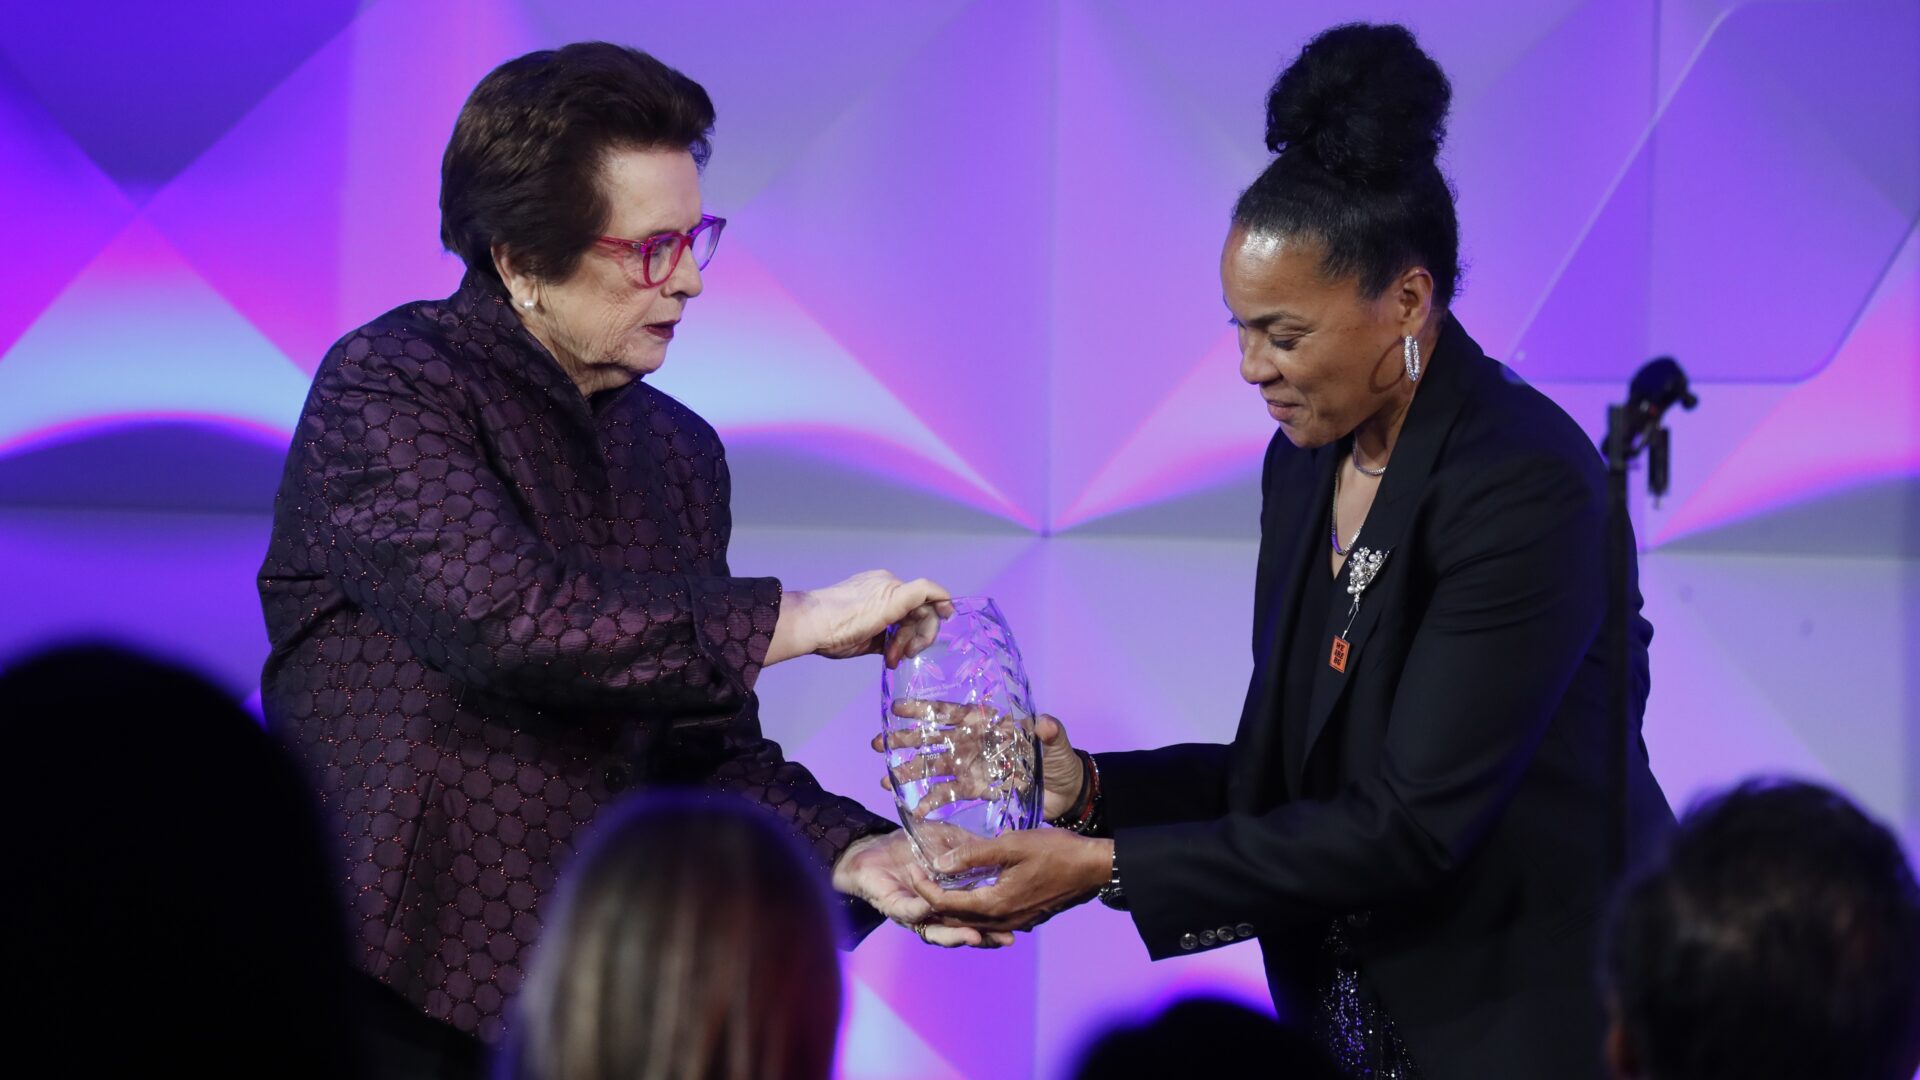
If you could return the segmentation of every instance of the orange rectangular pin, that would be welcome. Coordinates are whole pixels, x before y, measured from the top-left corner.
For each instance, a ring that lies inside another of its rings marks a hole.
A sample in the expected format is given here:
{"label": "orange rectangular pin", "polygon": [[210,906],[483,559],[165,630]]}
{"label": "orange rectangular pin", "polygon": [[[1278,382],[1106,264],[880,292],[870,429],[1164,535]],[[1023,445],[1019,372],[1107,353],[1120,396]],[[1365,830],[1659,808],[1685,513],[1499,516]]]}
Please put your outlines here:
{"label": "orange rectangular pin", "polygon": [[1329,661],[1329,665],[1337,672],[1344,673],[1349,651],[1349,644],[1343,637],[1337,636],[1333,639]]}

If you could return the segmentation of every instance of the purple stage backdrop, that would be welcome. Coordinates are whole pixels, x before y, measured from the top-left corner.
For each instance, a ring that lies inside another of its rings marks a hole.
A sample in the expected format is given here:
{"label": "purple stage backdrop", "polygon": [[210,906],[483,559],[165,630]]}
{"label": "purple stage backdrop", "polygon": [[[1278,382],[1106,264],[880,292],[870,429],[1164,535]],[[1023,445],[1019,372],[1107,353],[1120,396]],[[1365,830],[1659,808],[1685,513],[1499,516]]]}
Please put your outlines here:
{"label": "purple stage backdrop", "polygon": [[[713,420],[729,440],[738,492],[735,567],[804,587],[877,565],[999,598],[1030,660],[1037,699],[1093,750],[1230,736],[1246,681],[1259,455],[1272,424],[1239,377],[1214,266],[1231,198],[1262,168],[1262,95],[1281,63],[1316,29],[1353,18],[1406,20],[1454,77],[1457,103],[1445,163],[1459,190],[1468,278],[1459,311],[1468,329],[1597,432],[1606,403],[1644,359],[1670,351],[1694,374],[1703,405],[1674,423],[1674,493],[1638,513],[1656,680],[1646,726],[1657,772],[1675,801],[1757,769],[1837,781],[1910,835],[1920,834],[1920,723],[1913,674],[1920,631],[1920,374],[1920,2],[1471,0],[1455,3],[862,0],[821,4],[403,0],[106,4],[9,2],[0,57],[0,653],[69,633],[102,632],[182,655],[250,694],[266,647],[252,587],[280,458],[312,370],[336,335],[401,302],[450,293],[460,270],[437,246],[437,164],[460,101],[503,58],[575,39],[603,38],[647,48],[708,86],[720,112],[705,198],[732,224],[658,382]],[[883,931],[852,955],[844,1074],[854,1078],[1058,1076],[1098,1025],[1199,989],[1265,1002],[1252,946],[1152,966],[1123,916],[1083,908],[998,954],[943,953]],[[777,667],[761,681],[771,733],[840,789],[888,811],[866,741],[878,718],[874,662]],[[994,1034],[944,1011],[958,1000],[991,1010]]]}

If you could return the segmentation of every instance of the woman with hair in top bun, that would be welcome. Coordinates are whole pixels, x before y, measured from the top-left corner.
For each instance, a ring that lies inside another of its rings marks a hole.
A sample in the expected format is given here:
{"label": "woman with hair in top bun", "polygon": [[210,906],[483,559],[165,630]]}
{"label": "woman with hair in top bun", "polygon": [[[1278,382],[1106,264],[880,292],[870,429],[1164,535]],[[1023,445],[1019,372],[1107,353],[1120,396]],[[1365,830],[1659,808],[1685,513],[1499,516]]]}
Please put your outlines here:
{"label": "woman with hair in top bun", "polygon": [[[1253,648],[1256,666],[1234,742],[1093,755],[1074,751],[1057,722],[1041,723],[1057,828],[1012,834],[953,853],[949,866],[1001,865],[997,885],[962,893],[920,885],[940,917],[989,929],[1024,929],[1094,896],[1127,910],[1156,960],[1258,939],[1280,1013],[1309,1023],[1349,1076],[1438,1080],[1600,1077],[1603,1014],[1592,974],[1599,917],[1607,895],[1609,670],[1602,631],[1611,602],[1605,570],[1604,466],[1592,443],[1560,408],[1484,353],[1450,311],[1460,273],[1453,193],[1436,163],[1451,95],[1447,77],[1402,26],[1346,25],[1318,35],[1278,79],[1268,98],[1267,145],[1276,158],[1238,200],[1220,261],[1224,298],[1240,336],[1240,373],[1279,428],[1265,456]],[[1638,738],[1629,764],[1630,850],[1670,829],[1673,820]],[[1639,615],[1637,583],[1632,591],[1635,732],[1647,693],[1649,625]]]}

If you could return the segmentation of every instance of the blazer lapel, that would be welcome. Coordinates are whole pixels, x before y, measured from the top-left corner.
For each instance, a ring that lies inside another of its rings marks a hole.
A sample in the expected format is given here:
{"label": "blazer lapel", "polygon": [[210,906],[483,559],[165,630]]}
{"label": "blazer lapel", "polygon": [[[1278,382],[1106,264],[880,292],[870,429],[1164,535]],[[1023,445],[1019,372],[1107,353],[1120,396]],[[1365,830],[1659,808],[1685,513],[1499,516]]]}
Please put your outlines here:
{"label": "blazer lapel", "polygon": [[1336,456],[1329,447],[1303,452],[1286,473],[1273,479],[1278,499],[1269,508],[1263,528],[1269,548],[1263,551],[1255,652],[1258,663],[1236,742],[1243,783],[1236,786],[1247,798],[1235,801],[1242,809],[1259,809],[1271,803],[1271,785],[1284,779],[1278,764],[1281,760],[1283,683],[1290,649],[1299,646],[1293,631],[1298,619],[1304,575],[1313,569],[1316,555],[1323,555],[1315,528],[1299,526],[1302,520],[1311,518],[1330,500]]}
{"label": "blazer lapel", "polygon": [[[1407,531],[1440,451],[1472,381],[1472,369],[1486,362],[1483,353],[1450,314],[1444,324],[1427,377],[1416,393],[1394,449],[1391,464],[1363,525],[1357,547],[1387,553],[1377,575],[1367,584],[1351,628],[1342,614],[1335,629],[1346,628],[1347,652],[1342,670],[1335,670],[1327,655],[1316,665],[1316,677],[1310,700],[1305,746],[1291,780],[1296,792],[1303,781],[1305,765],[1358,667],[1358,663],[1383,608],[1379,598],[1389,581],[1402,577],[1413,553],[1404,549]],[[1335,587],[1345,596],[1354,560],[1349,558]],[[1326,573],[1326,552],[1313,544],[1322,561],[1315,563],[1316,572]]]}

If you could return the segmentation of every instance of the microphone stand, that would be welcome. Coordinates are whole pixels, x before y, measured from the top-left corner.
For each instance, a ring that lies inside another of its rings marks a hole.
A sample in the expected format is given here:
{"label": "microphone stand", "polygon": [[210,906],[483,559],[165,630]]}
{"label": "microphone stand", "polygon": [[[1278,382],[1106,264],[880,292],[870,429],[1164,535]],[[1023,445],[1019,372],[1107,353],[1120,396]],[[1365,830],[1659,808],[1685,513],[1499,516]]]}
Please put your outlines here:
{"label": "microphone stand", "polygon": [[1637,734],[1632,720],[1633,674],[1630,668],[1630,579],[1635,553],[1628,498],[1628,474],[1633,460],[1644,450],[1649,454],[1648,486],[1656,501],[1667,492],[1669,476],[1669,438],[1661,418],[1676,402],[1689,411],[1699,404],[1682,369],[1671,357],[1661,357],[1644,365],[1631,381],[1627,403],[1610,405],[1604,449],[1608,465],[1608,567],[1609,601],[1606,628],[1611,679],[1608,776],[1611,827],[1608,850],[1609,880],[1617,880],[1627,869],[1629,825],[1628,783],[1630,746]]}

